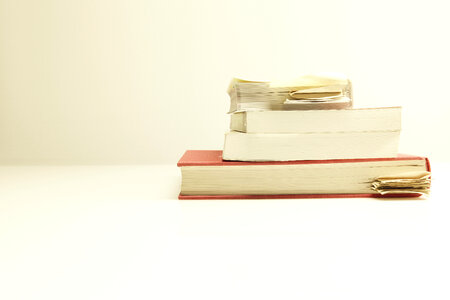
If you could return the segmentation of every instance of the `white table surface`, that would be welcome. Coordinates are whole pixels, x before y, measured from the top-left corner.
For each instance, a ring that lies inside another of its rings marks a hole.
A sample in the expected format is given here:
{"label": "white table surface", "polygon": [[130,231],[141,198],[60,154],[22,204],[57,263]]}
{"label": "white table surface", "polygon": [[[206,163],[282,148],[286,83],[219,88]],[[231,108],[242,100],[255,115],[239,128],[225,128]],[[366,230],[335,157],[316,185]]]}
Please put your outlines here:
{"label": "white table surface", "polygon": [[450,248],[449,244],[450,204],[448,164],[434,164],[432,195],[425,200],[329,199],[267,200],[177,200],[180,178],[179,170],[173,166],[0,166],[0,299],[450,299]]}

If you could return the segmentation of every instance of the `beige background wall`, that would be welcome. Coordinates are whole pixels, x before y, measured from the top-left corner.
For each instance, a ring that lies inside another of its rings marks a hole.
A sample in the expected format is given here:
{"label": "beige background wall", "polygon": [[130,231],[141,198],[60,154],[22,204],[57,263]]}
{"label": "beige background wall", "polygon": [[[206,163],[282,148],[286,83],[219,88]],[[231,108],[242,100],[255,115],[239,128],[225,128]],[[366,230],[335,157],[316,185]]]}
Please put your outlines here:
{"label": "beige background wall", "polygon": [[416,154],[425,154],[436,160],[447,160],[450,144],[447,131],[450,127],[449,76],[448,4],[444,1],[223,1],[54,0],[0,0],[0,163],[64,164],[127,163],[175,163],[185,149],[217,149],[222,147],[223,135],[228,125],[228,100],[225,90],[231,77],[238,76],[254,79],[267,79],[280,76],[291,76],[314,71],[341,71],[353,78],[356,106],[381,106],[400,105],[404,107],[401,151]]}

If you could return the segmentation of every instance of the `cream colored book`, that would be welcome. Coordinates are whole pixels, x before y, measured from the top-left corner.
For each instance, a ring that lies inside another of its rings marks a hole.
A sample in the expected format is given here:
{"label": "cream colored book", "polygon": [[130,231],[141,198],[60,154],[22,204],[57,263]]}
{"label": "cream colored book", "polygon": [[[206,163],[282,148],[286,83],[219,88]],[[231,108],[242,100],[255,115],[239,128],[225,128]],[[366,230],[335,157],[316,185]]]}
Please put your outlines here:
{"label": "cream colored book", "polygon": [[296,133],[245,133],[233,131],[226,134],[223,155],[223,160],[252,161],[281,161],[304,160],[342,159],[361,158],[384,158],[397,156],[400,130],[393,130],[391,131],[351,132],[330,132]]}
{"label": "cream colored book", "polygon": [[252,111],[238,112],[231,114],[230,130],[249,133],[309,133],[332,132],[363,132],[386,131],[399,131],[401,128],[401,107],[387,107],[383,108],[346,109],[340,110],[306,110],[284,111]]}
{"label": "cream colored book", "polygon": [[301,76],[292,80],[264,81],[252,81],[234,78],[231,81],[228,88],[228,93],[230,97],[230,108],[229,112],[266,109],[270,110],[315,109],[339,109],[352,107],[352,89],[350,80],[344,75],[335,73],[322,73],[318,74],[310,74]]}

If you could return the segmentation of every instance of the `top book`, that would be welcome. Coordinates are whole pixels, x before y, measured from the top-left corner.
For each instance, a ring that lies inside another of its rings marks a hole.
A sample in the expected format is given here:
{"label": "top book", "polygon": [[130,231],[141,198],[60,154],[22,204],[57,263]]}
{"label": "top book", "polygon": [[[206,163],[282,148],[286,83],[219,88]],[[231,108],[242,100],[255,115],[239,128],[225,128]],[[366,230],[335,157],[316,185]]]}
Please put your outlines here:
{"label": "top book", "polygon": [[235,78],[233,78],[228,88],[228,93],[230,97],[230,108],[229,113],[240,111],[259,110],[301,110],[324,109],[338,109],[351,108],[353,103],[351,82],[345,75],[337,74],[325,73],[319,74],[305,75],[289,81],[251,81]]}

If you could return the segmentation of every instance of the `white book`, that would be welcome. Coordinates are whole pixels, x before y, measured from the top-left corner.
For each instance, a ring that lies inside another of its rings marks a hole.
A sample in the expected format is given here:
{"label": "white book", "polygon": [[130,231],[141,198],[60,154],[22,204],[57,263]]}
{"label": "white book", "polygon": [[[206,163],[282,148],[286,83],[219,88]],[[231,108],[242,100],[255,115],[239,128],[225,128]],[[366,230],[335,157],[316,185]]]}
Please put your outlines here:
{"label": "white book", "polygon": [[238,112],[231,114],[230,130],[251,133],[308,133],[331,132],[362,132],[385,131],[397,131],[401,129],[401,107],[387,107],[383,108],[373,108],[330,110],[306,110],[284,111],[254,111]]}
{"label": "white book", "polygon": [[282,133],[278,134],[270,133],[244,133],[232,131],[225,135],[225,143],[223,153],[223,160],[252,161],[280,161],[303,160],[343,159],[358,158],[385,158],[397,156],[400,130],[387,130],[383,131],[337,132],[291,133]]}

